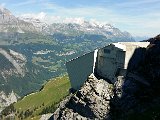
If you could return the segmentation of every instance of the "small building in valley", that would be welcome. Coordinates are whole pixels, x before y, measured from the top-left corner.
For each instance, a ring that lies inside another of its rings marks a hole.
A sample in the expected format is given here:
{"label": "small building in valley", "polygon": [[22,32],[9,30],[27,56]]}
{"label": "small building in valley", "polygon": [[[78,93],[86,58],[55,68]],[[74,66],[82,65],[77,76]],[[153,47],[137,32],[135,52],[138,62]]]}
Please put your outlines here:
{"label": "small building in valley", "polygon": [[[102,48],[101,48],[77,58],[70,61],[66,63],[66,65],[70,80],[72,88],[76,90],[78,90],[84,83],[87,79],[88,76],[92,73],[93,73],[99,78],[103,78],[107,80],[112,83],[116,82],[117,78],[116,76],[123,75],[121,76],[125,76],[129,63],[131,67],[136,66],[139,62],[139,58],[141,58],[141,54],[139,54],[143,52],[143,48],[146,48],[149,44],[149,42],[119,42],[117,43],[112,43]],[[130,63],[131,59],[135,53],[135,51],[138,51],[138,54],[134,59],[134,63]],[[142,51],[141,49],[142,47]]]}

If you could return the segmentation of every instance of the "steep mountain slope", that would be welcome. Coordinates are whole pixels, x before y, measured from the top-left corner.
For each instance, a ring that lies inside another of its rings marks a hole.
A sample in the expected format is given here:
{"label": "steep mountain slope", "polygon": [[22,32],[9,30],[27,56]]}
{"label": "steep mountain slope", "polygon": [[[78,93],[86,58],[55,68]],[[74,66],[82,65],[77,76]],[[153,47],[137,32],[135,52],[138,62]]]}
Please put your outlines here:
{"label": "steep mountain slope", "polygon": [[39,20],[39,19],[27,17],[19,17],[19,19],[29,23],[32,23],[36,30],[46,34],[50,33],[49,32],[49,24],[46,23]]}
{"label": "steep mountain slope", "polygon": [[[20,53],[14,51],[10,49],[2,49],[1,47],[0,51],[1,63],[2,63],[0,71],[1,71],[0,76],[1,80],[0,78],[0,90],[6,92],[4,93],[9,93],[13,90],[19,95],[23,95],[27,94],[27,90],[28,85],[32,86],[33,88],[30,89],[34,90],[35,88],[36,87],[37,89],[37,86],[35,86],[34,85],[36,81],[38,82],[36,83],[38,86],[44,82],[40,81],[39,81],[35,79],[36,75],[37,77],[43,73],[44,73],[39,79],[44,75],[47,71],[46,71],[35,65],[30,66],[31,63],[28,62],[25,56]],[[43,78],[40,80],[43,80],[44,76]],[[20,84],[15,84],[18,83]]]}
{"label": "steep mountain slope", "polygon": [[[0,54],[2,55],[1,58],[1,64],[2,62],[3,66],[1,66],[1,71],[0,69],[1,75],[2,77],[7,80],[7,76],[13,75],[14,74],[18,74],[22,76],[26,75],[25,74],[25,72],[24,65],[25,65],[27,61],[25,57],[21,54],[14,51],[10,49],[9,52],[6,51],[1,48],[0,49]],[[7,62],[8,60],[8,64]]]}
{"label": "steep mountain slope", "polygon": [[23,33],[27,31],[36,32],[36,30],[34,26],[33,25],[33,24],[26,22],[17,18],[13,15],[12,14],[8,9],[0,7],[0,22],[1,26],[0,28],[0,32],[6,32],[4,33],[9,32],[16,32]]}
{"label": "steep mountain slope", "polygon": [[0,112],[5,107],[9,105],[14,102],[16,102],[18,98],[27,94],[40,88],[41,86],[44,82],[44,80],[51,77],[47,70],[43,69],[37,65],[33,64],[30,63],[23,54],[13,51],[12,49],[0,48],[0,64],[1,62],[0,69],[0,94]]}
{"label": "steep mountain slope", "polygon": [[[158,120],[160,119],[160,96],[158,91],[160,90],[160,80],[159,82],[160,76],[160,59],[159,61],[160,55],[160,34],[156,37],[148,40],[152,43],[145,49],[143,57],[141,55],[141,61],[138,66],[131,67],[133,68],[128,67],[126,77],[122,76],[118,76],[116,84],[110,84],[105,80],[101,80],[103,79],[98,80],[93,74],[88,77],[88,79],[81,88],[81,89],[69,98],[68,98],[63,101],[50,119],[91,119],[124,120],[136,120],[134,119],[143,120],[141,119],[149,120],[153,119]],[[133,59],[136,56],[132,56]]]}
{"label": "steep mountain slope", "polygon": [[[43,86],[39,92],[33,93],[26,96],[19,101],[13,105],[14,107],[13,109],[12,105],[4,110],[2,113],[3,115],[3,117],[6,117],[9,113],[10,115],[9,111],[14,111],[15,114],[17,114],[13,117],[16,119],[36,119],[38,120],[44,114],[49,112],[53,112],[56,108],[58,103],[67,95],[68,95],[70,86],[69,79],[67,75],[59,77],[58,77],[51,80]],[[26,113],[28,112],[29,114]]]}

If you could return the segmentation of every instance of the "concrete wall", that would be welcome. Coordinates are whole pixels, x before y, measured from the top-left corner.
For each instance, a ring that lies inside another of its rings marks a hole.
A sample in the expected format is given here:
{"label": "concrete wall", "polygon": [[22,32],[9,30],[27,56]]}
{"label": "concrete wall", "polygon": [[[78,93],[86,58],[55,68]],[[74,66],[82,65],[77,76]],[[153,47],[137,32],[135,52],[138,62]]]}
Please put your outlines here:
{"label": "concrete wall", "polygon": [[117,42],[123,45],[129,46],[128,45],[130,46],[131,45],[136,45],[138,47],[142,47],[146,48],[150,43],[151,42]]}
{"label": "concrete wall", "polygon": [[126,51],[125,64],[124,68],[127,69],[129,61],[130,61],[130,59],[132,56],[134,52],[137,47],[136,45],[129,45],[127,46],[126,47]]}
{"label": "concrete wall", "polygon": [[78,90],[84,83],[87,79],[88,76],[93,72],[94,56],[94,52],[93,52],[86,54],[78,58],[74,59],[73,60],[66,63],[67,71],[69,75],[70,80],[72,88],[76,90]]}
{"label": "concrete wall", "polygon": [[122,42],[121,44],[127,45],[126,46],[126,53],[125,60],[125,64],[124,68],[127,69],[128,65],[128,64],[136,49],[141,48],[139,47],[144,48],[145,48],[151,43],[147,42]]}
{"label": "concrete wall", "polygon": [[105,47],[99,50],[98,52],[97,67],[96,74],[101,77],[104,78],[109,79],[113,84],[115,81],[115,76],[117,73],[119,69],[119,68],[123,68],[124,67],[125,55],[125,51],[124,51],[121,49],[116,47],[112,44],[110,45]]}

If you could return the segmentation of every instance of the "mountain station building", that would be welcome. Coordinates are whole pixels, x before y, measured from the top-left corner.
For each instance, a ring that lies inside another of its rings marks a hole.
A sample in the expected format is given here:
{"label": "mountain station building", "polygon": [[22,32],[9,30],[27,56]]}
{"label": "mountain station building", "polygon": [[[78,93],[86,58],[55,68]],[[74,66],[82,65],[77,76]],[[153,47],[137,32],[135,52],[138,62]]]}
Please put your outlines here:
{"label": "mountain station building", "polygon": [[115,83],[117,79],[117,76],[122,75],[120,76],[125,76],[126,72],[126,70],[128,70],[129,65],[130,67],[129,69],[136,66],[140,61],[142,57],[143,53],[146,48],[150,43],[148,42],[119,42],[117,43],[112,43],[102,48],[94,50],[94,51],[83,55],[83,56],[78,57],[66,63],[67,71],[70,79],[71,85],[72,88],[76,90],[80,89],[80,88],[84,83],[87,79],[90,74],[93,73],[94,73],[96,77],[106,79],[104,80],[108,80],[108,82]]}

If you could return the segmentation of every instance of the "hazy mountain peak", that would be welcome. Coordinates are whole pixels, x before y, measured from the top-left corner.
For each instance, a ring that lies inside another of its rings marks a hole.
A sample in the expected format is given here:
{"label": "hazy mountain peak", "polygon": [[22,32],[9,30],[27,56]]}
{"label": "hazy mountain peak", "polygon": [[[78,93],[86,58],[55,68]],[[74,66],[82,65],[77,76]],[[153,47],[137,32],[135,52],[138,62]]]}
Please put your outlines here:
{"label": "hazy mountain peak", "polygon": [[0,6],[0,11],[3,11],[4,9],[4,7],[2,6]]}
{"label": "hazy mountain peak", "polygon": [[10,11],[7,9],[1,6],[0,7],[0,15],[9,15],[7,16],[12,15]]}
{"label": "hazy mountain peak", "polygon": [[64,23],[69,24],[69,23],[73,24],[77,24],[83,26],[89,26],[103,28],[105,26],[112,28],[113,26],[110,24],[108,24],[104,22],[100,22],[96,20],[92,19],[90,20],[86,20],[82,18],[67,18],[63,20],[62,23]]}
{"label": "hazy mountain peak", "polygon": [[50,26],[46,23],[37,18],[32,17],[34,18],[26,17],[20,17],[22,18],[18,18],[28,23],[32,23],[33,25],[36,29],[36,30],[41,32],[46,29],[48,28],[46,27]]}
{"label": "hazy mountain peak", "polygon": [[9,10],[1,6],[0,7],[0,22],[1,26],[0,28],[0,32],[6,32],[4,33],[15,32],[24,33],[29,31],[30,32],[35,32],[39,30],[36,30],[32,23],[31,23],[21,20],[15,16],[13,15],[12,14]]}
{"label": "hazy mountain peak", "polygon": [[47,18],[45,13],[43,12],[38,13],[40,14],[23,14],[19,16],[20,19],[25,20],[36,20],[42,22],[46,22],[47,24],[46,20]]}

